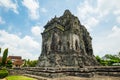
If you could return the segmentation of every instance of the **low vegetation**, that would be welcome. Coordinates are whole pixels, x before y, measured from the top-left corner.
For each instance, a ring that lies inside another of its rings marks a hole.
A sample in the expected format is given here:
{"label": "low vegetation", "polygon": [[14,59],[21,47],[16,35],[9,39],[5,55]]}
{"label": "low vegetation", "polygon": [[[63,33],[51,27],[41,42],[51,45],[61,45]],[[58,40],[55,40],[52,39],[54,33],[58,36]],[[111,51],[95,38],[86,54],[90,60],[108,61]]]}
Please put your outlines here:
{"label": "low vegetation", "polygon": [[38,60],[31,60],[27,59],[29,60],[25,60],[25,62],[23,66],[24,67],[35,67],[37,64]]}
{"label": "low vegetation", "polygon": [[38,80],[36,79],[24,76],[20,76],[16,75],[18,76],[15,75],[13,76],[9,76],[5,78],[8,80]]}
{"label": "low vegetation", "polygon": [[4,68],[0,70],[0,78],[6,78],[4,77],[8,76],[8,72],[6,68]]}
{"label": "low vegetation", "polygon": [[102,65],[105,66],[120,66],[120,51],[117,55],[107,54],[102,57],[102,58],[98,56],[96,56],[97,61]]}

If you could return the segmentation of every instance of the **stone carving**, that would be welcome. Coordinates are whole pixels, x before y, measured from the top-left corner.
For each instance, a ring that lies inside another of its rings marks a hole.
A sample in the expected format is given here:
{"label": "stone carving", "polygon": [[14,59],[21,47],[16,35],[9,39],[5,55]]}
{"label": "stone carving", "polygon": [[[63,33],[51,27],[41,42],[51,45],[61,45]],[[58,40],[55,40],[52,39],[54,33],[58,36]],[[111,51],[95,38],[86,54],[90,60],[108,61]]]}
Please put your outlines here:
{"label": "stone carving", "polygon": [[95,58],[93,54],[92,43],[92,39],[88,32],[86,28],[82,25],[81,24],[79,20],[76,16],[72,15],[70,11],[68,10],[66,10],[63,15],[59,17],[59,18],[55,16],[55,18],[54,18],[50,21],[44,26],[45,29],[43,33],[42,34],[43,41],[42,46],[42,51],[40,56],[39,59],[37,66],[44,67],[77,67],[92,66],[99,65],[99,64]]}

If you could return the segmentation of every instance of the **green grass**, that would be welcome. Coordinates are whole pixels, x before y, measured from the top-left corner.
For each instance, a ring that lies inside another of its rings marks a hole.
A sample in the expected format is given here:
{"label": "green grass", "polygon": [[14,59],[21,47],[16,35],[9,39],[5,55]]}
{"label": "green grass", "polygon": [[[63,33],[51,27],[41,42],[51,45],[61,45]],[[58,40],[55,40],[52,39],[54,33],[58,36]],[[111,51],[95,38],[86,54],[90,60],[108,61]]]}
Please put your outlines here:
{"label": "green grass", "polygon": [[20,76],[16,75],[18,76],[14,75],[16,76],[9,76],[5,78],[8,80],[38,80],[36,79],[24,76]]}

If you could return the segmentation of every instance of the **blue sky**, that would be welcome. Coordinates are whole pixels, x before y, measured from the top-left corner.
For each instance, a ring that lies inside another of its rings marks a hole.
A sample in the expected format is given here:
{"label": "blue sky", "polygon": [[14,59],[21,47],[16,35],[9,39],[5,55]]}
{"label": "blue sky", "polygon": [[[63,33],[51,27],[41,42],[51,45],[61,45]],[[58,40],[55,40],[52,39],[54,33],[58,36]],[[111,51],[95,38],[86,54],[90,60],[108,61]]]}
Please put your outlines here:
{"label": "blue sky", "polygon": [[43,27],[48,21],[56,15],[58,17],[62,15],[64,11],[64,10],[68,9],[72,12],[71,13],[78,17],[82,25],[86,25],[85,26],[94,40],[92,40],[94,52],[95,55],[103,56],[105,54],[117,54],[120,50],[120,4],[119,6],[120,0],[114,0],[108,1],[110,0],[0,0],[0,46],[2,49],[9,48],[9,55],[13,55],[20,56],[27,59],[38,59],[39,56],[41,52],[41,44],[42,42],[40,33],[44,30]]}

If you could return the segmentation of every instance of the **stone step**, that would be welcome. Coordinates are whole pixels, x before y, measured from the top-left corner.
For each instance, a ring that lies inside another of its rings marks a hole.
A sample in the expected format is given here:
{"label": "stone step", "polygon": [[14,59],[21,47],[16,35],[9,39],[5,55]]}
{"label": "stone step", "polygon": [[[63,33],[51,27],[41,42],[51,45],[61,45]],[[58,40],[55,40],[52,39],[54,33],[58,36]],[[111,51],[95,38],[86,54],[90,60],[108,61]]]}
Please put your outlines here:
{"label": "stone step", "polygon": [[28,71],[25,71],[26,74],[34,75],[38,76],[47,77],[51,78],[60,77],[66,76],[65,73],[53,73],[41,72]]}
{"label": "stone step", "polygon": [[75,67],[71,68],[22,68],[23,71],[27,70],[28,71],[42,72],[46,72],[53,73],[57,72],[57,73],[61,72],[59,73],[64,72],[120,72],[120,66],[113,66],[109,67],[103,66],[105,67],[100,66],[102,67],[95,67],[91,68],[93,67],[81,68],[76,67],[78,68]]}

